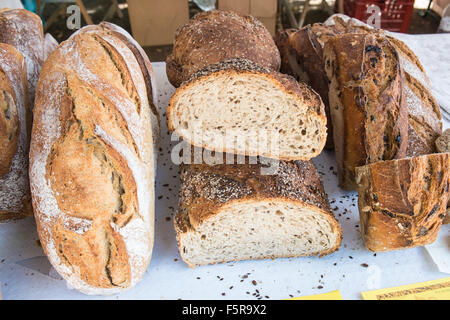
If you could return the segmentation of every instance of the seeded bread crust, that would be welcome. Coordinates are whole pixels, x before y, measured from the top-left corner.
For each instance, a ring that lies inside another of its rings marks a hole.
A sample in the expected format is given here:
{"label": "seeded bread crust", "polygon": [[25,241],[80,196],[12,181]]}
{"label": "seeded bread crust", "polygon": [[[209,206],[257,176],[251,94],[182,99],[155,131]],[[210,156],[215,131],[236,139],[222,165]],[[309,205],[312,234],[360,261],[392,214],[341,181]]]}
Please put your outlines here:
{"label": "seeded bread crust", "polygon": [[450,165],[450,153],[441,153],[396,160],[378,162],[357,168],[358,198],[362,235],[366,248],[372,251],[386,251],[420,246],[431,243],[436,239],[442,223],[446,215],[447,204],[449,197]]}
{"label": "seeded bread crust", "polygon": [[208,165],[204,164],[182,165],[181,170],[181,186],[178,212],[174,220],[174,224],[181,253],[180,239],[187,233],[192,232],[200,225],[228,206],[237,206],[241,203],[261,201],[269,202],[273,200],[282,201],[313,207],[322,213],[339,233],[339,240],[333,248],[324,252],[317,252],[321,256],[330,254],[339,249],[342,232],[339,224],[330,210],[328,199],[314,165],[309,161],[296,161],[290,162],[280,161],[278,172],[273,175],[261,175],[262,164]]}
{"label": "seeded bread crust", "polygon": [[27,79],[26,64],[24,56],[15,48],[9,44],[0,43],[0,222],[9,220],[22,218],[26,216],[32,215],[30,190],[29,190],[28,167],[28,159],[29,143],[31,128],[31,112],[27,89]]}
{"label": "seeded bread crust", "polygon": [[25,9],[6,9],[0,9],[0,42],[9,44],[15,47],[24,56],[27,68],[28,90],[31,106],[34,102],[35,88],[38,80],[41,67],[44,60],[44,39],[42,22],[39,16]]}
{"label": "seeded bread crust", "polygon": [[180,86],[182,82],[186,81],[192,74],[206,66],[234,58],[240,58],[249,59],[264,67],[278,71],[280,66],[280,55],[271,35],[261,22],[251,16],[243,16],[231,11],[212,10],[212,11],[199,13],[185,25],[180,27],[176,32],[173,50],[166,60],[166,70],[169,81],[176,87]]}
{"label": "seeded bread crust", "polygon": [[[174,131],[185,140],[195,146],[207,149],[211,149],[206,145],[201,145],[195,141],[190,141],[188,137],[184,137],[177,129],[172,121],[172,114],[174,112],[174,103],[178,98],[182,91],[192,86],[198,81],[205,81],[213,78],[220,74],[225,74],[231,76],[238,73],[249,73],[256,77],[267,77],[282,90],[287,94],[292,94],[311,102],[307,105],[307,112],[316,116],[322,122],[325,127],[326,123],[326,117],[323,103],[319,95],[307,85],[297,82],[293,77],[264,68],[249,60],[241,59],[232,59],[208,66],[192,75],[190,79],[182,84],[176,91],[169,102],[167,109],[167,115],[168,127],[170,131]],[[300,160],[308,160],[320,154],[326,141],[326,134],[321,136],[321,147],[309,158]],[[271,155],[263,155],[267,157],[279,158],[282,160],[298,160],[270,154]],[[234,153],[233,150],[229,150],[225,148],[221,150],[213,150],[217,152]],[[247,156],[256,156],[256,154],[244,154]]]}
{"label": "seeded bread crust", "polygon": [[66,41],[60,44],[44,63],[37,88],[30,154],[30,180],[34,211],[41,243],[52,265],[71,286],[87,294],[114,294],[133,287],[143,276],[151,258],[154,234],[154,164],[151,114],[144,75],[134,54],[121,39],[113,35],[93,30],[86,32],[82,29]]}
{"label": "seeded bread crust", "polygon": [[389,43],[384,37],[372,34],[344,34],[332,38],[325,44],[324,53],[325,66],[330,83],[329,97],[334,130],[334,141],[338,166],[339,186],[344,189],[351,190],[356,189],[354,167],[378,161],[405,157],[408,140],[408,129],[407,110],[403,90],[403,75],[396,50]]}

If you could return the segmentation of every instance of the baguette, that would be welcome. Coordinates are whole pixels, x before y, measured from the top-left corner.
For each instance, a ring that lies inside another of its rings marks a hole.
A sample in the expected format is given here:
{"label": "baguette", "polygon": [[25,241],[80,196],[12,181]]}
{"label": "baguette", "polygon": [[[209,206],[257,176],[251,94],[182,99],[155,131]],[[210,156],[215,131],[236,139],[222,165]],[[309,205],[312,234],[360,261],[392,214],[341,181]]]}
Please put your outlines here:
{"label": "baguette", "polygon": [[151,258],[154,235],[154,162],[151,114],[145,79],[141,67],[132,50],[119,37],[99,31],[81,29],[56,49],[48,58],[44,64],[37,87],[30,155],[30,174],[32,198],[39,236],[44,250],[53,266],[71,286],[87,294],[114,294],[132,287],[143,277]]}
{"label": "baguette", "polygon": [[25,59],[23,55],[11,45],[0,43],[0,221],[22,218],[28,215],[32,215],[28,173],[28,161],[29,143],[31,128],[31,113],[27,90],[27,76]]}
{"label": "baguette", "polygon": [[188,81],[178,88],[170,101],[167,109],[168,127],[190,144],[210,150],[252,156],[261,156],[285,160],[308,160],[320,154],[326,142],[326,117],[320,96],[306,85],[299,83],[292,77],[263,68],[248,60],[232,59],[208,67],[198,72]]}
{"label": "baguette", "polygon": [[330,254],[338,249],[341,242],[342,230],[330,210],[328,200],[314,165],[309,161],[284,162],[280,160],[278,170],[274,175],[265,175],[261,173],[262,164],[210,165],[202,164],[182,165],[179,209],[174,221],[181,257],[190,267],[223,262],[250,259],[262,259]]}
{"label": "baguette", "polygon": [[38,80],[41,67],[44,60],[44,39],[42,22],[39,16],[31,12],[24,9],[6,9],[0,9],[0,42],[10,44],[23,54],[26,64],[28,84],[28,92],[31,104],[34,104],[35,87]]}
{"label": "baguette", "polygon": [[176,87],[180,86],[182,82],[186,81],[196,72],[209,65],[235,58],[247,59],[272,70],[278,71],[280,67],[280,55],[270,33],[259,20],[251,16],[243,16],[232,11],[212,10],[214,11],[203,12],[198,14],[186,24],[177,30],[172,53],[168,55],[166,62],[166,70],[169,81]]}
{"label": "baguette", "polygon": [[382,161],[357,168],[358,198],[358,203],[361,225],[361,232],[366,248],[372,251],[385,251],[420,246],[431,243],[436,239],[443,220],[446,215],[446,209],[449,196],[450,166],[450,153],[441,153],[388,161]]}
{"label": "baguette", "polygon": [[402,87],[403,75],[396,51],[383,36],[372,34],[344,34],[331,38],[324,46],[324,59],[327,75],[330,81],[329,98],[334,131],[334,141],[338,168],[339,186],[344,189],[351,190],[356,189],[354,168],[358,166],[379,161],[405,157],[408,140],[408,129],[407,110]]}

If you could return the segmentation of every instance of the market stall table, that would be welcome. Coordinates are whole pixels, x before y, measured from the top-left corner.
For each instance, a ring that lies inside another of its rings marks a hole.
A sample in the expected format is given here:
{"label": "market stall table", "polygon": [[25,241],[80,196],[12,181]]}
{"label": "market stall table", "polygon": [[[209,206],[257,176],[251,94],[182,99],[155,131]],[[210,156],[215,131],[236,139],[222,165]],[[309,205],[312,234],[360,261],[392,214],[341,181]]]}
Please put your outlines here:
{"label": "market stall table", "polygon": [[[332,209],[343,229],[343,241],[340,250],[323,258],[307,257],[257,261],[242,261],[189,269],[181,260],[178,251],[173,224],[173,218],[177,208],[179,181],[178,167],[170,161],[171,148],[179,141],[171,141],[165,120],[165,107],[175,89],[168,83],[165,73],[165,63],[153,63],[158,85],[159,106],[163,121],[161,131],[162,138],[159,156],[156,195],[155,245],[152,260],[145,276],[135,287],[119,295],[103,297],[83,295],[75,290],[71,290],[51,266],[38,243],[38,238],[33,217],[0,225],[0,280],[3,299],[218,299],[284,299],[298,296],[324,293],[339,289],[344,299],[361,299],[360,292],[442,278],[449,275],[438,269],[449,271],[450,249],[447,240],[450,236],[450,225],[443,226],[437,242],[428,249],[422,247],[390,252],[373,253],[366,250],[361,239],[357,203],[357,193],[341,191],[337,186],[336,165],[333,152],[325,151],[314,160],[328,194]],[[417,53],[431,80],[434,93],[441,104],[450,110],[450,34],[412,36],[395,34]],[[450,127],[449,120],[444,120],[444,128]]]}

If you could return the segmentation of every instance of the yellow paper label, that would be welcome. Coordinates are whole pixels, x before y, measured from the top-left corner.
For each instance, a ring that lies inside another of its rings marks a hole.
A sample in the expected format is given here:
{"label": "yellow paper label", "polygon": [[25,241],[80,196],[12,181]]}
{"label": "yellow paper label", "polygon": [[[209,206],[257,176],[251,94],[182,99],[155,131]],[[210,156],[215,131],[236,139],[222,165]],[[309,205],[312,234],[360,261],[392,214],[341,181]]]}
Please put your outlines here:
{"label": "yellow paper label", "polygon": [[402,286],[390,288],[364,292],[361,293],[364,300],[450,300],[450,277],[441,279]]}
{"label": "yellow paper label", "polygon": [[291,298],[286,300],[343,300],[339,290],[337,290],[330,292],[321,294],[305,296]]}

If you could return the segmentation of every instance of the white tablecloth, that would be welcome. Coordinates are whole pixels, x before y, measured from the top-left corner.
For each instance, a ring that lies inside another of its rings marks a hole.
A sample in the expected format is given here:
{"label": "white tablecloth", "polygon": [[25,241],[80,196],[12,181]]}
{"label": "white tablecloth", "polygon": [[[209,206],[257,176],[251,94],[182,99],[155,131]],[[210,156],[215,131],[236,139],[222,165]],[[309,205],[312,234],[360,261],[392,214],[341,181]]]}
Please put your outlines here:
{"label": "white tablecloth", "polygon": [[[164,114],[167,103],[174,90],[167,81],[164,63],[154,63],[159,89],[159,105],[164,121],[162,125],[162,151],[159,158],[156,196],[161,198],[156,203],[156,229],[154,253],[150,266],[143,280],[130,290],[119,295],[106,297],[88,296],[67,288],[66,284],[51,267],[41,248],[37,244],[37,235],[33,218],[0,225],[0,282],[4,299],[94,299],[102,298],[119,299],[241,299],[283,299],[295,296],[323,293],[339,289],[344,299],[360,299],[361,291],[402,285],[441,278],[449,275],[440,272],[423,247],[375,254],[365,250],[360,236],[356,192],[343,192],[337,187],[336,166],[333,152],[323,152],[314,162],[321,175],[334,212],[343,229],[343,242],[339,251],[323,258],[311,257],[257,261],[244,261],[190,269],[182,262],[178,253],[173,225],[173,216],[177,207],[179,181],[178,168],[170,163],[171,147]],[[426,54],[418,51],[433,83],[441,83],[438,76],[449,76],[435,71],[434,67],[427,64]],[[443,241],[450,236],[450,226],[444,226],[438,238]],[[449,66],[450,56],[444,56],[437,62],[442,66]],[[415,49],[415,42],[420,47],[421,41],[411,40],[411,46]],[[420,36],[423,40],[428,36]]]}

